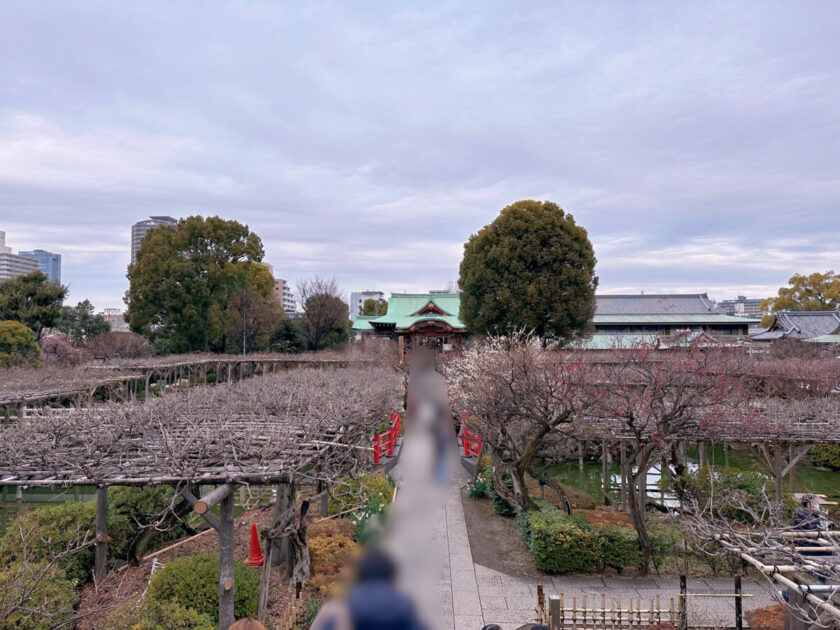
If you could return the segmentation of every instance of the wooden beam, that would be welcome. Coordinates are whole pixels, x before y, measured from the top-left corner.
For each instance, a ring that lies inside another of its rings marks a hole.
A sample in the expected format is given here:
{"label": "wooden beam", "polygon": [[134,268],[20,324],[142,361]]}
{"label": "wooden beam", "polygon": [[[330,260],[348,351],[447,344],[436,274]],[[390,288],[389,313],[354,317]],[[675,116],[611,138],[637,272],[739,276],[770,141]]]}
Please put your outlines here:
{"label": "wooden beam", "polygon": [[[218,531],[220,526],[219,520],[211,512],[201,513],[202,518],[215,530]],[[198,500],[189,489],[186,487],[180,490],[180,494],[194,507]]]}
{"label": "wooden beam", "polygon": [[226,484],[216,488],[197,501],[193,505],[193,509],[198,515],[203,515],[230,495],[233,491],[233,486],[230,484]]}
{"label": "wooden beam", "polygon": [[234,537],[234,498],[232,493],[228,492],[221,501],[220,526],[218,530],[219,538],[220,577],[219,582],[219,619],[218,630],[228,630],[235,623],[234,608],[234,595],[235,591],[234,576],[234,548],[235,544]]}

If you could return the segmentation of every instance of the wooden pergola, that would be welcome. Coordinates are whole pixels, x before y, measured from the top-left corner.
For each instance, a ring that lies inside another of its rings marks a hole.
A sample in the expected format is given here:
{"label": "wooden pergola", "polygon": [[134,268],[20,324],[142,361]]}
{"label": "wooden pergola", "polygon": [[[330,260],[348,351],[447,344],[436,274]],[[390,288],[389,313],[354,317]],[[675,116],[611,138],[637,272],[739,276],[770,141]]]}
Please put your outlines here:
{"label": "wooden pergola", "polygon": [[[209,388],[198,388],[141,402],[111,403],[60,414],[46,413],[0,425],[0,486],[35,487],[97,486],[95,574],[102,578],[107,567],[107,488],[112,485],[140,486],[169,484],[174,486],[193,506],[194,511],[218,532],[221,570],[219,628],[225,630],[233,623],[234,489],[251,484],[288,486],[303,477],[327,486],[349,472],[370,466],[369,435],[397,404],[402,379],[389,368],[364,366],[349,369],[301,370]],[[217,486],[203,497],[194,496],[196,488],[209,485]],[[220,511],[218,518],[209,511],[218,504]]]}
{"label": "wooden pergola", "polygon": [[78,368],[65,368],[67,380],[57,379],[58,383],[50,383],[53,373],[31,372],[31,383],[20,386],[0,386],[0,407],[3,418],[8,421],[13,417],[46,407],[61,407],[68,403],[76,407],[91,404],[98,391],[106,401],[123,401],[134,397],[142,391],[148,397],[153,384],[165,389],[176,385],[188,387],[207,382],[208,374],[215,374],[217,384],[236,382],[246,378],[302,368],[328,368],[373,365],[370,361],[355,359],[320,359],[282,354],[278,355],[212,355],[163,357],[144,361],[118,361],[110,364],[88,365]]}

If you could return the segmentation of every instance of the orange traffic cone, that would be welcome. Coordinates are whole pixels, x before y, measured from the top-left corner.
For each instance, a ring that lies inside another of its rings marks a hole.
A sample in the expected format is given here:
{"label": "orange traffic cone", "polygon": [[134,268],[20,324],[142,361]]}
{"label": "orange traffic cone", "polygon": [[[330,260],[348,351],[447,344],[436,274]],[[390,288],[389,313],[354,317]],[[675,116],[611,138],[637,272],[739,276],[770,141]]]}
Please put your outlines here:
{"label": "orange traffic cone", "polygon": [[257,531],[256,525],[252,523],[250,542],[249,557],[243,561],[245,565],[254,567],[263,565],[264,557],[262,553]]}

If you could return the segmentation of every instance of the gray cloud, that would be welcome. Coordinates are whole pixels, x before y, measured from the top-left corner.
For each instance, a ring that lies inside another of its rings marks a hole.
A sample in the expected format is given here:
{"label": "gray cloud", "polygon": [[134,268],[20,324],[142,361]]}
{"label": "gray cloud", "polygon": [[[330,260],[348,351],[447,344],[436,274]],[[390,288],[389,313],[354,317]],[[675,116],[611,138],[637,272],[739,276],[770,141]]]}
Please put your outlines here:
{"label": "gray cloud", "polygon": [[840,11],[834,3],[705,3],[701,5],[508,3],[384,5],[380,3],[234,3],[12,3],[4,5],[0,28],[0,225],[14,248],[41,247],[61,252],[73,300],[89,297],[100,307],[121,305],[130,224],[150,214],[218,214],[246,222],[261,235],[276,272],[291,279],[313,273],[336,274],[345,288],[428,289],[456,278],[462,243],[505,205],[520,198],[552,199],[574,214],[594,240],[603,290],[710,290],[715,298],[772,292],[794,272],[837,268],[840,132],[837,28]]}

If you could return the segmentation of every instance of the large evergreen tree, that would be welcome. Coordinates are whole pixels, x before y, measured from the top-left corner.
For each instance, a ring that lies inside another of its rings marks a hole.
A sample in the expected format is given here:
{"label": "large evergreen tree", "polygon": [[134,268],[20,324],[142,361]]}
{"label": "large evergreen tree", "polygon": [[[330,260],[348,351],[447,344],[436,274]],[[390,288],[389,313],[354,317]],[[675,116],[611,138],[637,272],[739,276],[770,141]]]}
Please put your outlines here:
{"label": "large evergreen tree", "polygon": [[32,330],[36,337],[40,341],[43,331],[57,325],[62,313],[62,303],[67,293],[67,287],[49,281],[41,271],[34,271],[28,274],[0,281],[0,320],[8,320],[20,322]]}
{"label": "large evergreen tree", "polygon": [[507,334],[520,330],[532,332],[544,340],[568,341],[577,332],[588,328],[595,309],[595,290],[598,280],[594,272],[596,259],[586,231],[555,203],[524,200],[507,206],[492,223],[469,238],[460,267],[461,317],[472,332],[487,334]]}
{"label": "large evergreen tree", "polygon": [[250,263],[261,261],[264,254],[261,239],[245,225],[216,217],[193,216],[179,221],[177,226],[162,225],[150,229],[142,241],[136,263],[129,267],[128,276],[131,285],[125,299],[128,305],[127,318],[132,331],[142,334],[151,340],[159,351],[174,352],[207,351],[224,351],[230,326],[232,296],[243,289],[264,292],[269,284],[262,276],[271,274],[256,272]]}

